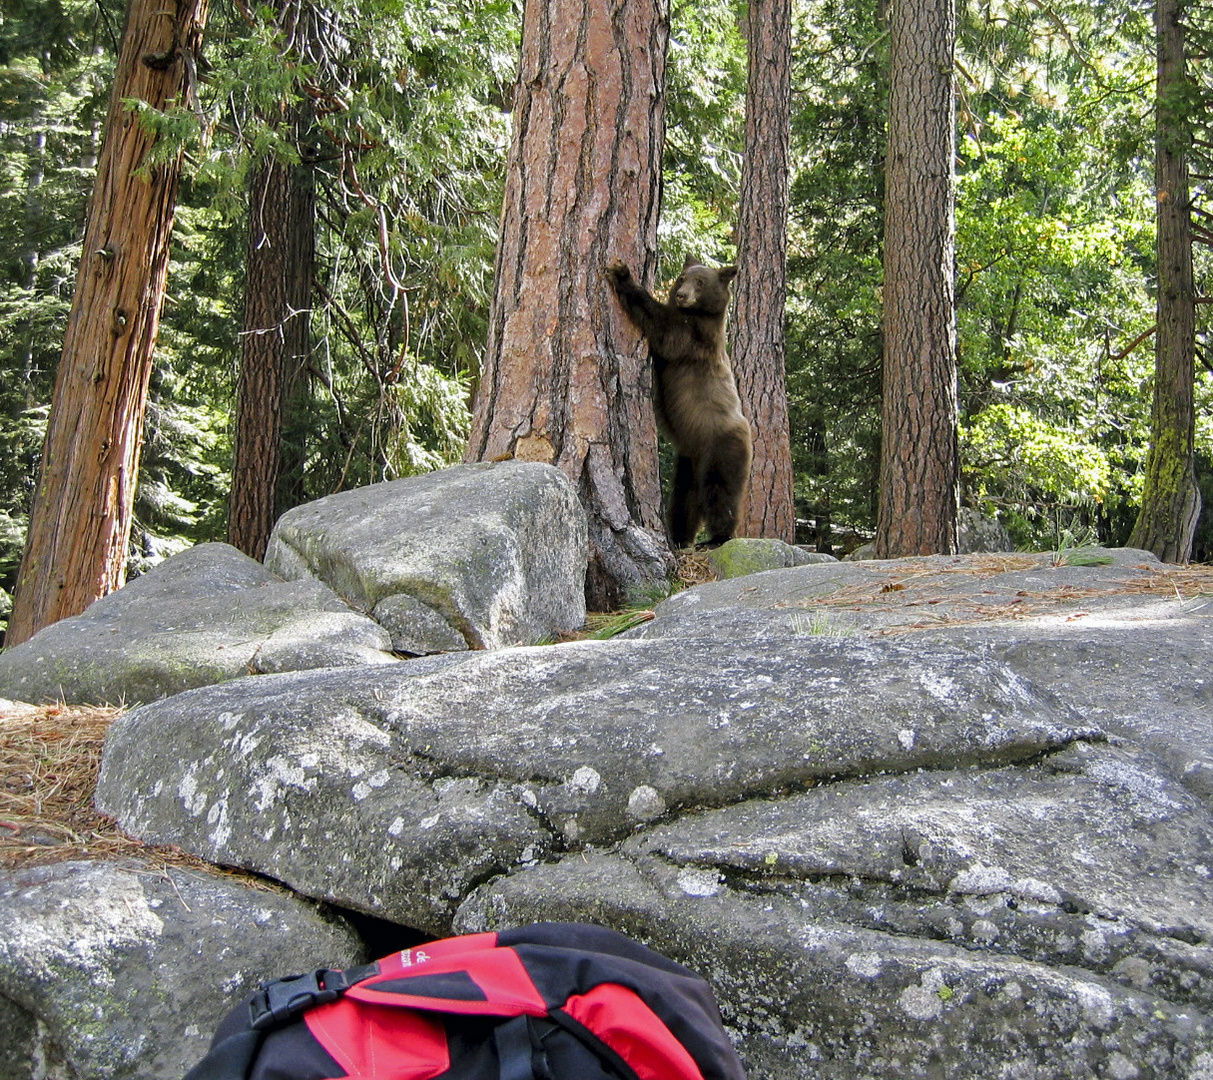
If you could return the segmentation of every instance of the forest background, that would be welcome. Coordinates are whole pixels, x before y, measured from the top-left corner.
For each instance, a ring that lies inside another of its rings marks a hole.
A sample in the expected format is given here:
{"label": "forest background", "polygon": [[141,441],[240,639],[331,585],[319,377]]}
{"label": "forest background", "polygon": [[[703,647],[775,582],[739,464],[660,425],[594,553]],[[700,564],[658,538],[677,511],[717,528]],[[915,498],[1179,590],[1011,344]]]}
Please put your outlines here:
{"label": "forest background", "polygon": [[[236,395],[244,331],[248,225],[258,173],[271,160],[305,173],[315,210],[303,218],[316,244],[304,343],[286,406],[277,511],[344,488],[421,472],[460,460],[469,432],[469,401],[485,346],[521,24],[520,5],[504,0],[339,0],[311,5],[307,49],[292,53],[280,6],[256,8],[234,0],[212,6],[195,102],[187,109],[140,119],[158,128],[164,154],[186,151],[138,485],[131,569],[192,543],[226,538]],[[1153,5],[1130,3],[962,3],[958,22],[957,302],[962,502],[1000,517],[1019,546],[1043,549],[1080,536],[1123,544],[1137,515],[1150,432],[1155,306]],[[880,452],[882,208],[889,62],[887,29],[877,5],[856,0],[795,0],[786,360],[799,539],[841,554],[875,528]],[[123,16],[117,0],[4,0],[0,5],[0,588],[13,588],[75,280]],[[688,253],[722,262],[732,259],[743,141],[746,79],[745,5],[725,0],[674,0],[672,7],[659,277],[672,278]],[[1213,556],[1213,454],[1208,305],[1197,307],[1196,458],[1205,501],[1193,558]],[[1206,168],[1193,168],[1197,234],[1209,235]],[[1195,244],[1197,296],[1206,297],[1213,263],[1207,243]],[[1197,60],[1207,63],[1208,32],[1192,32]]]}

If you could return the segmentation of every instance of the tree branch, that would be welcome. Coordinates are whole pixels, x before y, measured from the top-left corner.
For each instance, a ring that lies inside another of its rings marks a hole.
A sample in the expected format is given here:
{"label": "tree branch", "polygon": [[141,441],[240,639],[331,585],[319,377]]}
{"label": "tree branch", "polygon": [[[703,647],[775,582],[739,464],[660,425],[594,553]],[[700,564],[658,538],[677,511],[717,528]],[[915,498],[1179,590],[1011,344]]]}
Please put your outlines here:
{"label": "tree branch", "polygon": [[1157,323],[1132,340],[1123,350],[1108,357],[1109,360],[1120,360],[1125,358],[1143,343],[1157,332]]}

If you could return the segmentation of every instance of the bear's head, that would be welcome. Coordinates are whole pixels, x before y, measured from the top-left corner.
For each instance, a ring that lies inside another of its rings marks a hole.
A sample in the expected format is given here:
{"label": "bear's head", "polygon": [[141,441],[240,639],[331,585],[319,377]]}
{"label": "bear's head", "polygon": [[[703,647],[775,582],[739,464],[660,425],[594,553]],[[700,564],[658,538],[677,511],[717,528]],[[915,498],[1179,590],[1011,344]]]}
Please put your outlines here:
{"label": "bear's head", "polygon": [[681,274],[670,289],[669,303],[679,308],[697,311],[712,315],[722,315],[728,306],[729,296],[728,286],[738,272],[735,266],[711,268],[688,256]]}

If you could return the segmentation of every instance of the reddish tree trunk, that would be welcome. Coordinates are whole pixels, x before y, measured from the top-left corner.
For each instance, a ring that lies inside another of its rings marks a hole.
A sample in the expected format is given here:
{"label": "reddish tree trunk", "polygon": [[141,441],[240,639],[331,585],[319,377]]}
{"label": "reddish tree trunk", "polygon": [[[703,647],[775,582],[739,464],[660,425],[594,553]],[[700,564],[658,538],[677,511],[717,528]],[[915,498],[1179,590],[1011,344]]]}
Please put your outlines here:
{"label": "reddish tree trunk", "polygon": [[878,518],[875,546],[878,557],[955,552],[957,545],[956,519],[959,499],[957,387],[954,288],[954,199],[955,113],[952,71],[955,30],[954,0],[900,0],[890,7],[891,73],[886,191],[882,445]]}
{"label": "reddish tree trunk", "polygon": [[160,109],[184,96],[205,23],[208,0],[131,0],[118,64],[49,423],[38,484],[6,644],[20,643],[51,622],[77,613],[122,584],[154,347],[165,289],[180,167],[180,160],[139,174],[154,141],[122,101],[135,98]]}
{"label": "reddish tree trunk", "polygon": [[614,609],[636,589],[665,576],[671,564],[661,521],[655,426],[651,404],[652,377],[643,341],[614,302],[603,272],[610,258],[624,259],[638,277],[650,278],[654,269],[664,127],[664,71],[668,33],[668,0],[618,0],[604,5],[587,0],[527,0],[524,16],[522,58],[516,97],[514,141],[508,167],[487,353],[478,388],[467,461],[508,457],[552,463],[575,482],[589,518],[591,551],[586,591],[590,609]]}
{"label": "reddish tree trunk", "polygon": [[795,541],[795,515],[785,370],[785,312],[791,65],[791,0],[750,0],[748,24],[748,79],[744,160],[737,232],[738,256],[730,351],[742,407],[754,435],[754,457],[737,535]]}

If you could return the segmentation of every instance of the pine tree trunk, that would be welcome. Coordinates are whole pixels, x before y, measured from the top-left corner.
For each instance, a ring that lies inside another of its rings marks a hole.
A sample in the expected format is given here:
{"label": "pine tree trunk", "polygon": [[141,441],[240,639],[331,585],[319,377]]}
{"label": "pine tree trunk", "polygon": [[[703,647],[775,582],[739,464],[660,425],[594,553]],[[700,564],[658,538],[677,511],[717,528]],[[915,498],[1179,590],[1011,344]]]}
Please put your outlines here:
{"label": "pine tree trunk", "polygon": [[158,108],[184,97],[205,24],[208,0],[131,0],[86,229],[81,262],[58,373],[38,484],[6,644],[17,644],[52,622],[78,613],[123,583],[151,366],[166,282],[180,161],[139,174],[153,141],[122,101],[136,98]]}
{"label": "pine tree trunk", "polygon": [[952,72],[955,34],[955,0],[899,0],[890,7],[891,73],[886,191],[882,448],[876,551],[878,557],[955,552],[957,544],[956,520],[959,494],[957,388],[954,301],[954,202],[955,110]]}
{"label": "pine tree trunk", "polygon": [[228,542],[252,557],[261,560],[277,515],[284,408],[298,368],[306,362],[310,347],[310,303],[314,257],[315,195],[307,168],[269,159],[257,170],[251,183],[244,317],[231,494],[229,502]]}
{"label": "pine tree trunk", "polygon": [[664,128],[664,72],[668,32],[668,0],[527,0],[524,16],[522,58],[514,112],[514,140],[508,166],[487,353],[478,388],[467,461],[489,460],[505,456],[550,463],[562,469],[575,483],[588,514],[591,550],[586,590],[590,609],[614,609],[636,589],[665,576],[672,565],[661,522],[656,430],[651,403],[652,376],[643,340],[615,304],[603,272],[612,257],[627,261],[637,279],[650,280],[654,270]]}
{"label": "pine tree trunk", "polygon": [[785,370],[785,309],[791,66],[791,0],[750,0],[748,24],[748,78],[744,161],[737,233],[738,253],[730,352],[742,405],[754,435],[754,459],[737,535],[795,541],[795,515]]}
{"label": "pine tree trunk", "polygon": [[1141,509],[1128,546],[1151,551],[1165,562],[1186,562],[1190,555],[1201,501],[1195,473],[1194,445],[1195,290],[1192,246],[1193,242],[1188,163],[1189,123],[1184,114],[1184,92],[1187,86],[1182,0],[1158,0],[1156,12],[1157,74],[1156,196],[1158,277],[1155,379],[1149,451]]}

